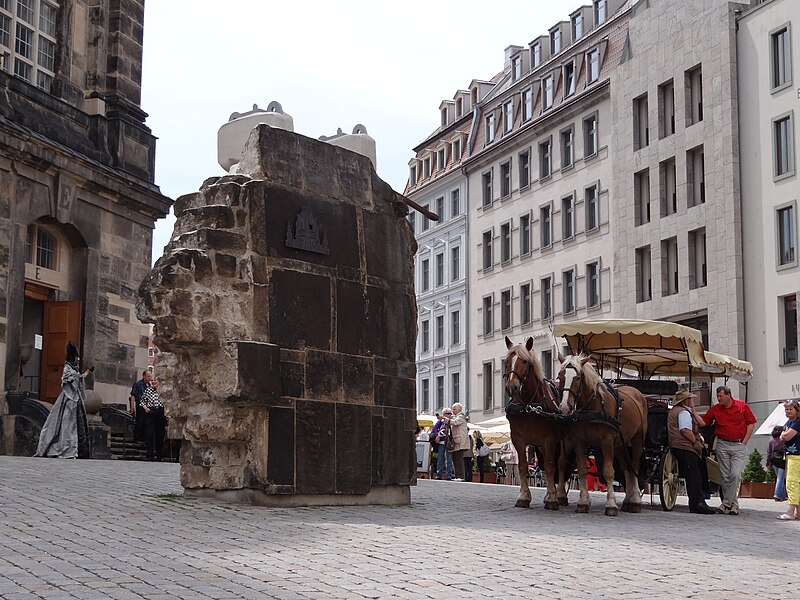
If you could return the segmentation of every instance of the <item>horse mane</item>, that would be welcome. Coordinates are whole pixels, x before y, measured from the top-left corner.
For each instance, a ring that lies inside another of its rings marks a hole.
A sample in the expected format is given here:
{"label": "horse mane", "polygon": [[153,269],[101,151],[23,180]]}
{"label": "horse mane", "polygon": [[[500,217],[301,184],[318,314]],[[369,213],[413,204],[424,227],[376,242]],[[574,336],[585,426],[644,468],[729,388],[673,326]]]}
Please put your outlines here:
{"label": "horse mane", "polygon": [[507,358],[513,355],[515,355],[531,364],[532,373],[535,379],[540,382],[545,380],[543,368],[539,360],[522,344],[517,344],[508,349]]}
{"label": "horse mane", "polygon": [[601,376],[590,362],[583,362],[591,355],[581,353],[568,359],[571,363],[583,376],[587,385],[594,389],[603,381]]}

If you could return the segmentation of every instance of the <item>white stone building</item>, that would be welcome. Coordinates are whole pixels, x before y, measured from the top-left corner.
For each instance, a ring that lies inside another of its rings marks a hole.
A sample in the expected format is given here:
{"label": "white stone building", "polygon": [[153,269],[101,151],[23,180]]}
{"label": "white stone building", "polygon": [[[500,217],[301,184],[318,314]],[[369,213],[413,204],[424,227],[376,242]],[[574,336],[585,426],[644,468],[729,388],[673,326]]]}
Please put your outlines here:
{"label": "white stone building", "polygon": [[755,376],[749,387],[749,399],[758,417],[765,417],[780,399],[800,396],[800,362],[798,358],[798,321],[797,302],[800,297],[800,267],[798,263],[798,199],[800,192],[797,176],[797,107],[800,90],[800,44],[792,38],[800,24],[800,3],[790,0],[770,0],[754,7],[739,18],[737,39],[739,94],[739,118],[741,153],[741,186],[745,315],[747,358],[754,366]]}

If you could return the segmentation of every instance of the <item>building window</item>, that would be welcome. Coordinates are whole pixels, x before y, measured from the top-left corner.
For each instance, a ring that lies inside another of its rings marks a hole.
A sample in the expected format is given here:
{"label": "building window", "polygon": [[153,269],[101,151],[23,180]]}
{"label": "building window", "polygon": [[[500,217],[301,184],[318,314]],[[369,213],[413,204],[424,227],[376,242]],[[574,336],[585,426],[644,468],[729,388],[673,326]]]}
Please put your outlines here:
{"label": "building window", "polygon": [[26,249],[27,251],[26,262],[45,269],[58,271],[58,243],[55,237],[45,229],[35,224],[31,224],[27,230],[27,240]]}
{"label": "building window", "polygon": [[543,79],[542,84],[543,93],[542,96],[542,112],[552,107],[553,103],[553,76],[549,75]]}
{"label": "building window", "polygon": [[652,300],[651,262],[651,254],[650,245],[635,249],[636,292],[636,302],[639,303]]}
{"label": "building window", "polygon": [[501,292],[501,322],[502,330],[507,330],[511,328],[511,290],[505,290]]}
{"label": "building window", "polygon": [[513,127],[513,102],[509,101],[510,102],[505,103],[503,109],[503,115],[504,133],[508,134],[512,131]]}
{"label": "building window", "polygon": [[662,296],[667,296],[677,294],[679,290],[678,279],[679,275],[678,262],[678,253],[677,238],[673,237],[661,242],[661,260],[662,282]]}
{"label": "building window", "polygon": [[409,177],[410,185],[412,186],[416,185],[417,175],[417,170],[416,166],[410,166],[409,169]]}
{"label": "building window", "polygon": [[532,62],[534,68],[539,66],[542,62],[541,51],[541,47],[539,43],[537,43],[531,46]]}
{"label": "building window", "polygon": [[561,33],[560,28],[556,28],[550,32],[550,36],[551,56],[557,54],[561,49]]}
{"label": "building window", "polygon": [[13,74],[49,92],[54,77],[56,44],[55,35],[55,27],[57,15],[57,7],[43,0],[39,3],[32,0],[1,0],[0,7],[4,12],[0,12],[0,45],[8,49],[6,53],[0,52],[5,70],[10,71],[13,59]]}
{"label": "building window", "polygon": [[687,152],[687,201],[688,207],[692,207],[701,204],[705,203],[706,198],[705,193],[704,153],[703,146],[699,146]]}
{"label": "building window", "polygon": [[430,286],[429,275],[430,277],[429,268],[429,259],[423,259],[421,263],[422,267],[421,271],[422,287],[422,291],[424,292],[429,290]]}
{"label": "building window", "polygon": [[673,79],[659,86],[658,91],[659,113],[659,132],[660,138],[664,138],[675,133],[675,118],[674,95],[674,86]]}
{"label": "building window", "polygon": [[773,121],[773,129],[774,151],[773,155],[774,165],[774,177],[780,177],[792,174],[795,170],[794,161],[793,127],[791,115],[788,115]]}
{"label": "building window", "polygon": [[540,244],[543,249],[551,246],[552,242],[552,210],[550,205],[540,207]]}
{"label": "building window", "polygon": [[460,189],[456,189],[451,191],[450,197],[451,201],[451,218],[457,217],[460,213]]}
{"label": "building window", "polygon": [[598,129],[597,116],[593,115],[583,120],[584,142],[584,156],[587,157],[593,156],[597,154],[599,148],[598,141]]}
{"label": "building window", "polygon": [[572,38],[573,42],[579,40],[583,35],[583,17],[581,13],[578,13],[572,16],[571,21]]}
{"label": "building window", "polygon": [[487,270],[491,269],[493,265],[492,246],[492,231],[488,230],[483,233],[482,255],[483,259],[483,270]]}
{"label": "building window", "polygon": [[649,145],[649,129],[648,106],[648,101],[647,94],[645,94],[633,100],[633,115],[634,137],[634,150],[638,150]]}
{"label": "building window", "polygon": [[541,308],[542,320],[549,320],[553,317],[552,306],[552,293],[553,289],[552,282],[552,277],[550,276],[541,279]]}
{"label": "building window", "polygon": [[451,156],[454,163],[460,161],[462,152],[461,151],[461,140],[455,140],[452,144]]}
{"label": "building window", "polygon": [[552,350],[546,350],[541,352],[541,361],[544,373],[545,378],[552,379],[553,375],[553,357]]}
{"label": "building window", "polygon": [[527,188],[530,184],[530,151],[525,151],[520,153],[518,158],[519,166],[519,188],[522,189]]}
{"label": "building window", "polygon": [[783,365],[794,364],[800,362],[798,358],[798,329],[797,306],[797,294],[793,294],[782,298],[783,342]]}
{"label": "building window", "polygon": [[11,19],[10,17],[0,12],[0,46],[9,47],[10,45]]}
{"label": "building window", "polygon": [[426,157],[423,161],[423,178],[426,179],[430,177],[431,173],[431,157]]}
{"label": "building window", "polygon": [[438,224],[443,224],[445,217],[444,211],[445,213],[444,206],[444,196],[435,199],[435,211],[439,218]]}
{"label": "building window", "polygon": [[599,49],[591,49],[587,54],[587,85],[594,83],[599,79],[600,65],[600,54]]}
{"label": "building window", "polygon": [[540,171],[540,179],[548,178],[551,174],[551,140],[549,139],[539,143]]}
{"label": "building window", "polygon": [[456,118],[460,118],[463,114],[463,98],[457,98],[456,103]]}
{"label": "building window", "polygon": [[422,388],[422,412],[424,413],[430,410],[430,380],[426,378],[421,380]]}
{"label": "building window", "polygon": [[786,26],[776,32],[771,34],[771,56],[772,78],[772,89],[782,88],[790,83],[792,79],[791,68],[791,58],[790,35],[788,26]]}
{"label": "building window", "polygon": [[600,268],[599,261],[587,263],[586,268],[587,308],[599,307],[600,303]]}
{"label": "building window", "polygon": [[460,310],[455,310],[451,312],[451,341],[452,345],[456,345],[460,344]]}
{"label": "building window", "polygon": [[445,406],[444,387],[444,376],[439,374],[436,378],[436,404],[438,408],[442,408]]}
{"label": "building window", "polygon": [[533,99],[532,90],[528,89],[521,92],[522,103],[522,121],[526,122],[532,118],[533,114]]}
{"label": "building window", "polygon": [[518,55],[512,59],[512,80],[515,81],[519,80],[521,78],[522,70],[522,62],[520,57]]}
{"label": "building window", "polygon": [[687,127],[703,120],[703,94],[702,71],[701,65],[685,72],[686,94],[686,121]]}
{"label": "building window", "polygon": [[500,182],[501,188],[501,198],[506,198],[510,196],[511,192],[511,164],[510,160],[500,165],[500,172],[501,178]]}
{"label": "building window", "polygon": [[484,397],[483,407],[485,411],[490,411],[493,407],[493,366],[491,362],[487,362],[483,364],[482,374],[483,386],[483,399]]}
{"label": "building window", "polygon": [[451,281],[457,281],[460,277],[460,247],[456,246],[451,249]]}
{"label": "building window", "polygon": [[495,114],[491,114],[486,117],[486,143],[488,144],[493,142],[495,137]]}
{"label": "building window", "polygon": [[500,229],[501,245],[501,263],[508,263],[511,259],[511,224],[509,223],[502,224]]}
{"label": "building window", "polygon": [[444,315],[436,316],[436,349],[443,349],[445,344],[444,325]]}
{"label": "building window", "polygon": [[562,273],[563,299],[563,314],[570,314],[574,313],[576,309],[575,296],[575,272],[573,268]]}
{"label": "building window", "polygon": [[634,174],[634,183],[635,223],[637,226],[650,222],[650,186],[649,169],[644,170]]}
{"label": "building window", "polygon": [[484,297],[482,302],[483,310],[483,336],[489,336],[493,334],[493,326],[492,303],[492,297],[489,296]]}
{"label": "building window", "polygon": [[607,18],[607,0],[593,0],[594,8],[595,26],[599,25],[605,22]]}
{"label": "building window", "polygon": [[676,168],[675,159],[671,158],[661,163],[659,167],[660,192],[661,206],[661,216],[667,216],[677,213]]}
{"label": "building window", "polygon": [[573,164],[574,129],[574,128],[570,127],[560,132],[561,152],[561,169],[570,168]]}
{"label": "building window", "polygon": [[520,284],[520,321],[523,326],[530,323],[532,318],[531,311],[531,287],[530,283]]}
{"label": "building window", "polygon": [[777,209],[776,213],[778,234],[777,239],[778,264],[779,266],[797,264],[796,245],[797,247],[795,209],[794,204]]}
{"label": "building window", "polygon": [[438,287],[444,285],[444,253],[438,253],[436,256],[436,281],[435,285]]}
{"label": "building window", "polygon": [[460,373],[456,372],[451,373],[451,390],[452,398],[453,403],[460,402]]}
{"label": "building window", "polygon": [[485,208],[491,206],[493,200],[492,177],[492,171],[488,171],[482,174],[482,206]]}
{"label": "building window", "polygon": [[420,336],[421,342],[421,352],[425,353],[429,352],[430,348],[430,325],[429,320],[426,319],[422,321],[421,326]]}
{"label": "building window", "polygon": [[597,229],[599,226],[599,204],[598,185],[595,184],[585,188],[585,204],[586,230],[591,231]]}
{"label": "building window", "polygon": [[[422,231],[427,231],[430,227],[430,221],[423,213],[422,218]],[[426,204],[422,206],[426,211],[429,210],[429,204]]]}
{"label": "building window", "polygon": [[575,62],[570,62],[565,65],[563,74],[564,78],[564,97],[567,98],[575,93],[576,89],[576,85]]}
{"label": "building window", "polygon": [[706,235],[705,228],[701,228],[689,232],[688,237],[689,265],[689,289],[695,289],[707,286],[706,242]]}
{"label": "building window", "polygon": [[525,256],[531,253],[531,231],[530,214],[525,214],[520,216],[519,223],[520,249],[520,256]]}
{"label": "building window", "polygon": [[575,202],[574,195],[570,194],[569,196],[562,198],[562,240],[569,240],[573,238],[575,234]]}

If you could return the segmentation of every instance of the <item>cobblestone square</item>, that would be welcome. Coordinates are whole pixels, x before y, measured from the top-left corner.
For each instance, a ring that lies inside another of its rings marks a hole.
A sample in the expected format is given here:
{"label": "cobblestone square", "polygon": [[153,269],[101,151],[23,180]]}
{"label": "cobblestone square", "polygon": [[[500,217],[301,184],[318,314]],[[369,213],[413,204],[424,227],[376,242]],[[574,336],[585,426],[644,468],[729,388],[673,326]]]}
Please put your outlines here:
{"label": "cobblestone square", "polygon": [[642,515],[603,516],[601,495],[595,493],[590,515],[574,514],[577,492],[569,493],[573,506],[553,514],[542,509],[543,490],[535,489],[532,510],[515,509],[516,487],[421,480],[413,491],[410,507],[336,507],[277,509],[183,499],[176,464],[0,457],[0,598],[11,600],[34,598],[128,599],[341,598],[714,598],[790,598],[796,594],[792,541],[800,532],[800,522],[780,522],[774,517],[786,506],[766,500],[742,500],[740,517],[688,515],[683,496],[674,512],[666,513],[647,499]]}

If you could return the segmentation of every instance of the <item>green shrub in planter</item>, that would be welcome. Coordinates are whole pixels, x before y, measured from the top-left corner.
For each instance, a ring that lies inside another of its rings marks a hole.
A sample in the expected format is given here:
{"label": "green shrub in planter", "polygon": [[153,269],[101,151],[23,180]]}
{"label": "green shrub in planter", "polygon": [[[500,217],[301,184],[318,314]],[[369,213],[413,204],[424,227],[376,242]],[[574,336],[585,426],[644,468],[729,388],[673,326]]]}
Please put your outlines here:
{"label": "green shrub in planter", "polygon": [[773,467],[770,467],[765,469],[766,473],[766,482],[773,483],[777,482],[777,475]]}
{"label": "green shrub in planter", "polygon": [[742,482],[747,482],[760,483],[764,482],[767,476],[766,471],[762,465],[763,461],[763,456],[759,451],[754,449],[749,455],[748,462],[742,474]]}

